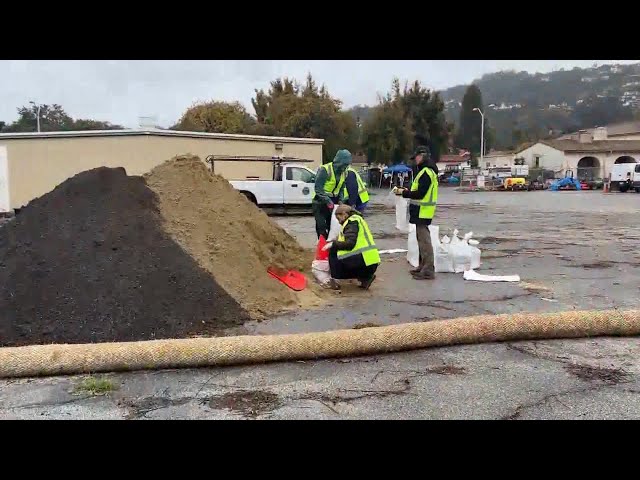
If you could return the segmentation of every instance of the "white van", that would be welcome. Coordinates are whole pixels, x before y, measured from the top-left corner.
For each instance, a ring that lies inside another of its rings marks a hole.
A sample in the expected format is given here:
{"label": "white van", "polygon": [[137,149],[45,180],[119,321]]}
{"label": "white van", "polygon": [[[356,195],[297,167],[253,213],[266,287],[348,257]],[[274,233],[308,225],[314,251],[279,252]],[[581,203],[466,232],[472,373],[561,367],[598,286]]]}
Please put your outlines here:
{"label": "white van", "polygon": [[632,174],[632,185],[635,190],[636,193],[640,193],[640,164],[636,164],[634,170]]}
{"label": "white van", "polygon": [[611,191],[618,190],[625,193],[631,186],[628,182],[632,179],[635,169],[640,164],[634,163],[624,163],[622,164],[614,164],[612,170],[610,180],[610,187]]}

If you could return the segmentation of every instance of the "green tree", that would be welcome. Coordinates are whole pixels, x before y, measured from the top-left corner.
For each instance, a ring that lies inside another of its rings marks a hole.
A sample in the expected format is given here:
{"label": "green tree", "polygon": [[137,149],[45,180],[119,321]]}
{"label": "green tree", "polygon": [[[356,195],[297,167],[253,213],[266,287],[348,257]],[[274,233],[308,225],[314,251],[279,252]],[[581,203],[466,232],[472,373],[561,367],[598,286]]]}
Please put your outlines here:
{"label": "green tree", "polygon": [[582,128],[602,126],[612,123],[628,121],[633,119],[634,115],[631,108],[623,106],[617,97],[605,97],[594,95],[587,98],[579,105],[575,108],[575,115]]}
{"label": "green tree", "polygon": [[74,120],[71,116],[67,114],[61,106],[56,104],[50,105],[45,104],[40,106],[40,112],[36,104],[32,103],[28,106],[24,106],[18,109],[19,118],[15,121],[8,125],[3,122],[0,131],[9,133],[28,132],[36,132],[38,123],[38,114],[39,112],[40,128],[41,132],[56,131],[89,130],[100,130],[123,129],[124,127],[107,122],[85,119]]}
{"label": "green tree", "polygon": [[213,133],[234,133],[239,134],[251,132],[255,123],[254,119],[249,115],[244,107],[238,102],[231,103],[219,101],[211,101],[196,104],[190,107],[183,115],[177,124],[170,128],[174,130],[182,130]]}
{"label": "green tree", "polygon": [[438,160],[441,153],[448,151],[449,137],[452,127],[445,119],[444,110],[444,104],[437,92],[433,92],[422,86],[417,79],[409,88],[406,83],[402,95],[399,94],[399,80],[394,79],[393,88],[407,119],[412,132],[414,146],[421,145],[428,146],[434,159]]}
{"label": "green tree", "polygon": [[[55,104],[51,105],[40,105],[39,119],[40,121],[40,129],[42,132],[49,131],[58,131],[73,130],[73,120],[64,110],[60,105]],[[37,132],[38,119],[38,106],[32,103],[28,106],[18,108],[19,119],[4,127],[4,132]]]}
{"label": "green tree", "polygon": [[491,147],[489,135],[486,134],[490,132],[489,124],[482,100],[482,95],[480,89],[475,85],[471,85],[467,89],[463,98],[459,124],[455,140],[457,148],[469,149],[473,158],[480,156],[481,146],[482,117],[480,113],[474,109],[480,109],[485,114],[484,121],[484,130],[485,134],[484,143],[484,149],[485,153],[489,151]]}
{"label": "green tree", "polygon": [[342,102],[331,96],[324,85],[319,88],[309,73],[305,83],[301,84],[292,79],[285,78],[272,81],[268,92],[257,90],[252,102],[256,115],[256,124],[252,130],[258,134],[268,134],[295,137],[321,138],[325,140],[323,151],[323,161],[326,162],[332,159],[338,149],[346,148],[352,151],[357,148],[357,129],[354,118],[348,113],[341,110]]}
{"label": "green tree", "polygon": [[363,128],[363,144],[369,161],[388,165],[404,162],[411,151],[413,140],[413,134],[404,111],[397,98],[390,93],[385,97],[379,98],[379,103],[372,111]]}
{"label": "green tree", "polygon": [[419,81],[413,82],[410,87],[406,82],[403,90],[397,77],[392,82],[391,91],[384,97],[379,98],[379,103],[369,114],[363,129],[363,144],[369,159],[373,161],[388,164],[395,164],[406,160],[413,148],[419,145],[425,145],[429,147],[434,158],[439,159],[441,153],[448,151],[449,139],[452,126],[446,122],[444,114],[444,104],[438,94],[422,86]]}
{"label": "green tree", "polygon": [[116,124],[112,124],[108,122],[86,119],[74,119],[72,125],[72,130],[119,130],[124,129],[124,127]]}

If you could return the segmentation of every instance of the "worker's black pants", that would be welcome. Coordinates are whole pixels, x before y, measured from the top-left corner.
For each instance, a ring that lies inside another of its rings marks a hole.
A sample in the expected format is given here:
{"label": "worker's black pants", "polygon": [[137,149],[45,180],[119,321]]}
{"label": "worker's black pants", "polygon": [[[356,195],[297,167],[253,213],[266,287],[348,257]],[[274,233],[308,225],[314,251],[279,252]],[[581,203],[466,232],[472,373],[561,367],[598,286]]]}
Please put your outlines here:
{"label": "worker's black pants", "polygon": [[378,264],[367,266],[364,263],[362,256],[355,257],[351,257],[346,260],[342,261],[338,259],[336,250],[331,250],[329,257],[329,262],[331,277],[335,279],[356,279],[363,281],[372,277],[378,268]]}
{"label": "worker's black pants", "polygon": [[434,275],[434,256],[433,247],[430,234],[429,226],[425,224],[416,224],[416,233],[419,250],[420,261],[419,266],[421,274]]}
{"label": "worker's black pants", "polygon": [[321,235],[326,239],[329,233],[332,212],[326,204],[314,200],[312,203],[312,211],[314,216],[315,222],[316,232],[319,239]]}

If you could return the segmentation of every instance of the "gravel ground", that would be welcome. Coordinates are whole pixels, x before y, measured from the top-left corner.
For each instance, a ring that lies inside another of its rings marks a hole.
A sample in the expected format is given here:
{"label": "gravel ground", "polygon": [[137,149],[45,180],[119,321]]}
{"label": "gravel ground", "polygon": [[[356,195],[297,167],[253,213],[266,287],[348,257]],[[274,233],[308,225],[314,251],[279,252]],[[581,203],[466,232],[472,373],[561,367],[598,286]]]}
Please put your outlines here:
{"label": "gravel ground", "polygon": [[[108,386],[100,396],[81,387],[84,377],[69,377],[0,381],[0,418],[143,418],[406,419],[617,419],[640,418],[640,403],[635,396],[640,392],[640,339],[597,339],[527,342],[450,347],[374,357],[227,368],[100,375]],[[472,230],[483,252],[483,273],[520,274],[523,284],[491,284],[465,282],[461,275],[440,274],[435,282],[416,282],[407,274],[408,266],[403,254],[386,257],[374,286],[366,293],[349,287],[324,309],[283,315],[261,323],[253,323],[231,333],[282,333],[347,328],[363,323],[388,324],[489,313],[583,309],[637,308],[640,255],[640,195],[593,192],[540,192],[462,193],[442,188],[437,218],[442,235],[457,227],[462,233]],[[406,237],[394,229],[393,197],[377,191],[368,221],[381,248],[406,248]],[[314,245],[313,219],[302,217],[279,217],[275,219],[306,246]]]}

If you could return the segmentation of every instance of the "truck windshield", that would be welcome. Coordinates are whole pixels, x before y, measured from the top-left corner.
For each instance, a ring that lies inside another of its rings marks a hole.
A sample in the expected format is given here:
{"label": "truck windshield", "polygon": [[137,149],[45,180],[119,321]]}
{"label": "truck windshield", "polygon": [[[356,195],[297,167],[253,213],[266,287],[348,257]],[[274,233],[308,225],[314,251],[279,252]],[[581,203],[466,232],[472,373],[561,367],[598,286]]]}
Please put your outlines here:
{"label": "truck windshield", "polygon": [[292,181],[299,181],[303,183],[313,183],[315,180],[315,175],[310,171],[304,168],[298,167],[289,167],[286,172],[286,179]]}

